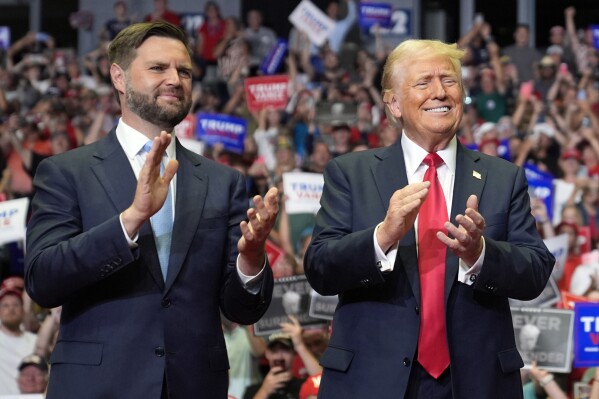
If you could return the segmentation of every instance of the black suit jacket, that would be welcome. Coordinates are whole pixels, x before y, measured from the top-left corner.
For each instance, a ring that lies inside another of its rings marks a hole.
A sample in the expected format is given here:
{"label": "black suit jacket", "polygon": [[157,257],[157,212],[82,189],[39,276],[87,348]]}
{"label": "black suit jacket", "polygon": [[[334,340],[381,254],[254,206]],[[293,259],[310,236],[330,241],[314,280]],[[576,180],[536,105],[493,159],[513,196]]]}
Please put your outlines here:
{"label": "black suit jacket", "polygon": [[246,217],[248,202],[244,177],[236,171],[195,154],[176,143],[177,158],[179,163],[172,244],[167,279],[163,280],[150,223],[146,222],[139,233],[138,248],[129,249],[118,215],[132,203],[137,182],[129,162],[113,131],[100,141],[48,159],[41,163],[34,181],[36,192],[33,202],[33,214],[27,230],[26,287],[29,294],[39,304],[46,307],[63,306],[59,338],[51,358],[52,369],[47,398],[66,399],[159,398],[165,374],[171,398],[227,398],[228,359],[220,322],[220,308],[229,319],[244,324],[255,323],[269,306],[273,285],[270,267],[266,267],[259,293],[251,294],[244,288],[236,271],[237,243],[240,236],[239,222]]}
{"label": "black suit jacket", "polygon": [[[312,242],[307,252],[305,268],[309,283],[323,295],[340,294],[340,302],[335,314],[331,341],[321,360],[324,369],[319,398],[403,398],[409,376],[416,354],[420,320],[419,310],[420,296],[416,243],[413,229],[400,241],[393,273],[382,275],[376,266],[373,239],[375,226],[384,219],[392,193],[408,184],[401,144],[400,140],[393,146],[339,157],[330,162],[325,172],[325,185]],[[479,210],[486,220],[485,234],[486,252],[482,270],[472,286],[457,281],[459,259],[448,250],[446,264],[445,307],[454,399],[483,398],[519,398],[522,394],[519,369],[524,365],[516,348],[508,298],[532,299],[542,291],[550,275],[554,260],[539,237],[530,210],[526,179],[523,170],[503,160],[468,150],[458,144],[451,220],[465,211],[467,198],[474,193],[479,198]]]}

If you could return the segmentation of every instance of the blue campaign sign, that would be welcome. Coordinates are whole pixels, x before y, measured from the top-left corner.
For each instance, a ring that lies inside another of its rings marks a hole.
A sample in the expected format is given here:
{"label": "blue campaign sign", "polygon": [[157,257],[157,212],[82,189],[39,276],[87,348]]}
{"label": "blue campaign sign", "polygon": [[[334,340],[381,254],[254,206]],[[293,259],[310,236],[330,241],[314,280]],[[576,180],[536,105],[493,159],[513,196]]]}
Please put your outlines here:
{"label": "blue campaign sign", "polygon": [[577,302],[574,308],[574,367],[590,367],[599,365],[599,303],[587,303]]}
{"label": "blue campaign sign", "polygon": [[554,190],[553,181],[554,177],[549,173],[540,170],[532,164],[526,164],[524,168],[529,187],[529,191],[531,198],[537,198],[542,199],[548,211],[549,219],[551,220],[553,216],[553,200]]}
{"label": "blue campaign sign", "polygon": [[244,147],[244,143],[247,127],[247,122],[245,119],[223,114],[219,114],[197,113],[197,127],[196,134],[198,139],[211,146],[217,143],[222,143],[226,150],[239,154],[243,153]]}
{"label": "blue campaign sign", "polygon": [[284,39],[279,38],[276,43],[272,48],[268,55],[264,59],[260,68],[262,73],[266,75],[273,75],[279,71],[285,57],[287,53],[288,47],[288,41]]}
{"label": "blue campaign sign", "polygon": [[0,26],[0,49],[8,50],[8,49],[11,45],[11,31],[9,26]]}
{"label": "blue campaign sign", "polygon": [[359,3],[359,26],[363,31],[368,32],[372,26],[377,25],[382,28],[391,28],[392,18],[393,11],[391,5],[387,3],[368,3]]}
{"label": "blue campaign sign", "polygon": [[593,40],[593,45],[596,50],[599,50],[599,25],[591,25],[591,29]]}

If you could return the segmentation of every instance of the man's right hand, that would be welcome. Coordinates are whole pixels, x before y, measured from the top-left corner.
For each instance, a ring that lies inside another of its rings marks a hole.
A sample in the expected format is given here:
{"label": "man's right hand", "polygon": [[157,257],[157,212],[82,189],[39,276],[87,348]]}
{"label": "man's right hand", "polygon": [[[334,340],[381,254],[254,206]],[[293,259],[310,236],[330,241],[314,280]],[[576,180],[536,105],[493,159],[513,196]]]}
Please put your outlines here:
{"label": "man's right hand", "polygon": [[283,367],[279,366],[273,366],[265,377],[261,387],[254,399],[261,397],[267,397],[278,389],[283,387],[286,383],[292,379],[292,375],[290,371],[285,371]]}
{"label": "man's right hand", "polygon": [[378,243],[381,249],[385,252],[397,242],[413,227],[421,205],[428,194],[430,182],[417,182],[409,185],[399,190],[395,191],[390,200],[388,209],[384,220],[377,230],[376,237]]}
{"label": "man's right hand", "polygon": [[162,176],[160,174],[161,165],[163,156],[172,138],[172,137],[163,130],[160,135],[153,140],[152,148],[147,155],[146,160],[139,174],[137,186],[133,202],[121,215],[122,222],[125,229],[130,238],[135,237],[144,222],[161,209],[167,197],[170,183],[177,171],[178,167],[178,163],[175,159],[169,161]]}

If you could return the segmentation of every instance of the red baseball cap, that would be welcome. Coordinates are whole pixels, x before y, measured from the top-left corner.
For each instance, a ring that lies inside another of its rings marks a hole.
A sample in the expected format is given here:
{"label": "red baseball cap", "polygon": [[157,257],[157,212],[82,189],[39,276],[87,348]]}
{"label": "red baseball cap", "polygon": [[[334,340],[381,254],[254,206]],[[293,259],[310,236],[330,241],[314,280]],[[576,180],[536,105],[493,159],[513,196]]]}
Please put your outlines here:
{"label": "red baseball cap", "polygon": [[569,149],[565,149],[562,153],[560,158],[564,160],[569,159],[575,159],[580,162],[581,156],[580,152],[576,149],[575,148],[571,148]]}
{"label": "red baseball cap", "polygon": [[0,291],[0,300],[1,302],[3,298],[9,295],[13,295],[17,297],[21,300],[21,303],[23,301],[22,294],[23,293],[19,290],[10,288],[6,288],[1,290]]}

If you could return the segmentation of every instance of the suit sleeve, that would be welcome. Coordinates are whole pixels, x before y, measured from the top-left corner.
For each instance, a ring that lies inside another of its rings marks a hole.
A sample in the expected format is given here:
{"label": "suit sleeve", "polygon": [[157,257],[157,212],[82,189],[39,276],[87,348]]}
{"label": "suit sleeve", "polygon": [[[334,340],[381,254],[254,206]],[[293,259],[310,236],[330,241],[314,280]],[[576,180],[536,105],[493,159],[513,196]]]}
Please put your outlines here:
{"label": "suit sleeve", "polygon": [[221,297],[220,304],[222,312],[230,320],[242,324],[248,325],[257,322],[266,311],[270,303],[274,284],[272,271],[267,259],[258,292],[254,294],[250,293],[244,286],[236,269],[236,265],[238,253],[237,244],[241,234],[239,223],[246,218],[248,199],[244,177],[239,173],[231,188],[232,192],[228,231],[228,242],[226,246],[229,250],[228,263],[224,269],[223,284],[221,288]]}
{"label": "suit sleeve", "polygon": [[384,280],[376,265],[376,259],[373,241],[373,236],[376,223],[370,227],[355,231],[352,221],[353,206],[360,206],[366,213],[365,204],[353,204],[352,189],[350,182],[339,165],[338,161],[334,159],[328,164],[324,174],[325,182],[321,199],[321,207],[317,215],[312,241],[306,253],[305,264],[305,273],[312,287],[322,295],[335,295],[350,289],[359,288],[372,284],[383,283]]}
{"label": "suit sleeve", "polygon": [[118,214],[88,230],[83,232],[81,209],[85,204],[79,204],[75,183],[50,157],[43,161],[37,170],[34,182],[36,192],[32,204],[33,214],[27,228],[27,241],[25,261],[25,275],[27,291],[34,301],[42,306],[49,308],[60,306],[79,291],[105,278],[135,260],[139,251],[130,249],[123,234]]}
{"label": "suit sleeve", "polygon": [[[508,213],[497,220],[486,220],[486,229],[485,234],[486,252],[482,269],[473,286],[474,289],[495,295],[513,298],[520,300],[530,300],[535,298],[543,291],[551,274],[554,265],[555,259],[547,249],[537,232],[534,218],[531,213],[527,182],[522,168],[518,168],[512,189],[511,201]],[[504,223],[508,224],[501,227],[507,231],[507,240],[494,238],[491,234],[495,227]]]}

